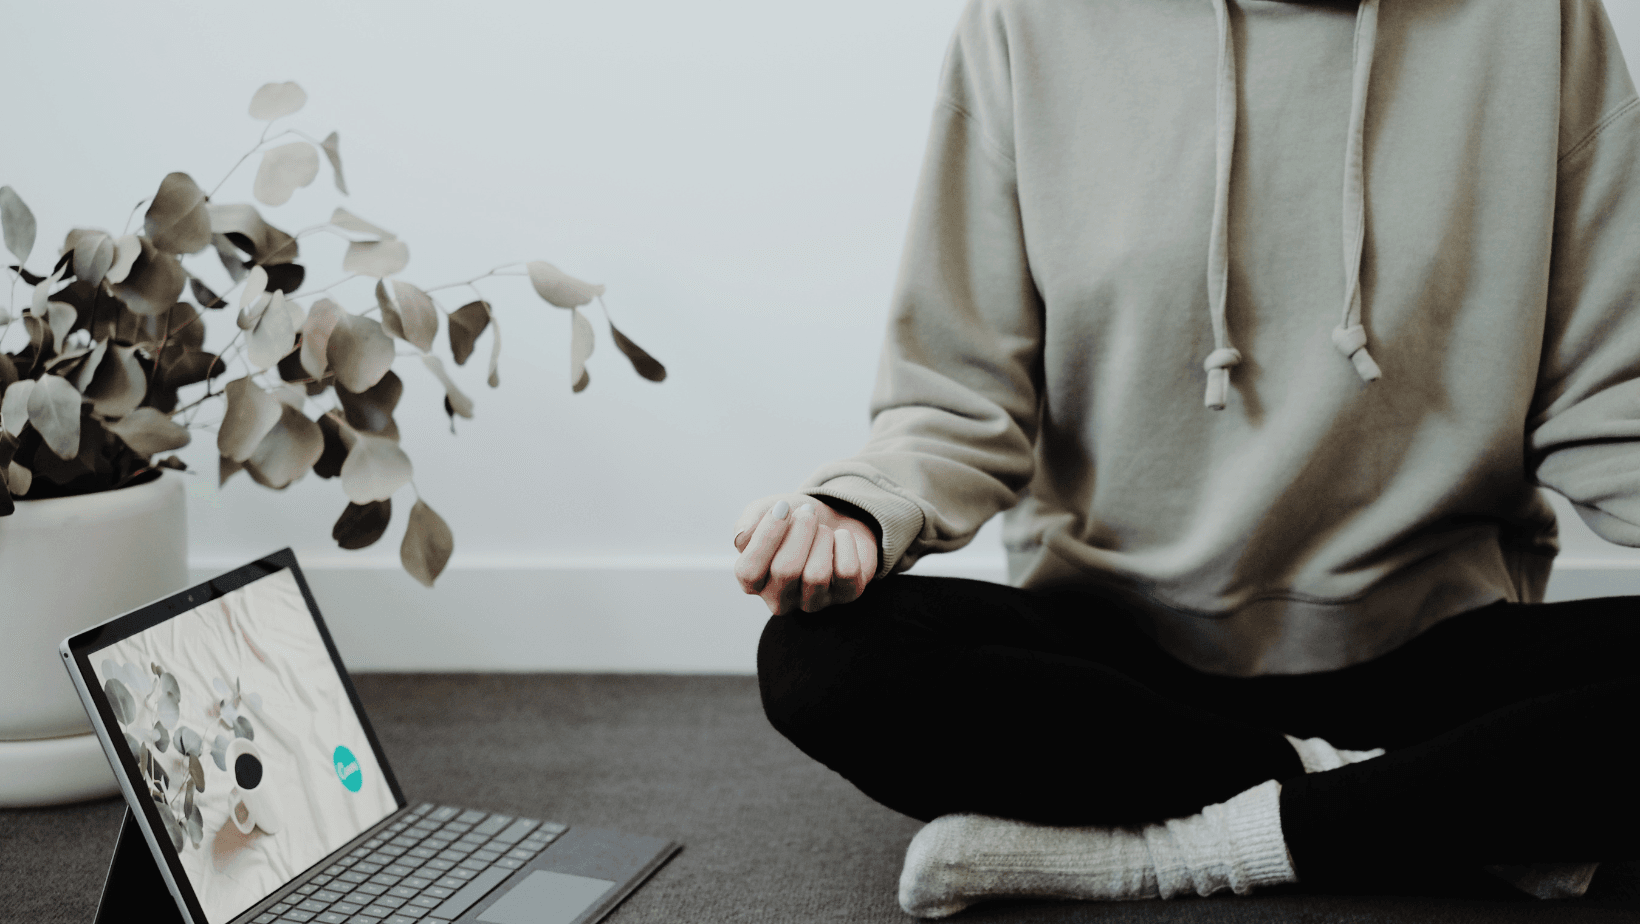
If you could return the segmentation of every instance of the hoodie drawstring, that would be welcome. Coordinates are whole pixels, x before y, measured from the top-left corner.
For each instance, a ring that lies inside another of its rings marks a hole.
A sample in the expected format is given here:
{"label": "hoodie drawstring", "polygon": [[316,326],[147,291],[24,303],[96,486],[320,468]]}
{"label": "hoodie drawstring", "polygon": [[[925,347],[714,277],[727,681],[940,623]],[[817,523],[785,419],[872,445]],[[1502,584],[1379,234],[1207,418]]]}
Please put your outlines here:
{"label": "hoodie drawstring", "polygon": [[1231,368],[1241,363],[1242,355],[1231,345],[1226,314],[1228,295],[1229,258],[1228,232],[1229,212],[1229,192],[1238,115],[1237,67],[1227,0],[1215,0],[1219,39],[1219,59],[1216,106],[1216,164],[1215,199],[1208,260],[1208,289],[1215,348],[1203,364],[1207,372],[1206,407],[1222,411],[1226,406]]}
{"label": "hoodie drawstring", "polygon": [[[1229,195],[1238,113],[1238,78],[1228,0],[1214,0],[1218,23],[1219,51],[1216,103],[1216,161],[1215,198],[1207,274],[1209,304],[1215,348],[1203,363],[1208,375],[1205,403],[1212,410],[1224,410],[1228,397],[1230,369],[1242,362],[1242,354],[1231,344],[1227,320],[1229,261]],[[1379,379],[1382,373],[1366,349],[1367,337],[1361,322],[1360,270],[1363,259],[1365,230],[1365,202],[1364,139],[1366,106],[1371,70],[1376,48],[1376,31],[1379,0],[1360,0],[1354,37],[1352,93],[1349,134],[1346,145],[1343,202],[1343,247],[1346,278],[1346,295],[1341,323],[1331,337],[1341,354],[1350,359],[1364,383]]]}
{"label": "hoodie drawstring", "polygon": [[1365,199],[1364,146],[1366,104],[1375,49],[1379,0],[1360,0],[1354,43],[1354,67],[1349,135],[1346,152],[1343,208],[1344,232],[1343,238],[1346,273],[1346,296],[1341,325],[1333,331],[1332,338],[1340,353],[1349,358],[1363,381],[1369,383],[1381,378],[1381,371],[1366,349],[1367,337],[1361,323],[1360,271],[1363,260],[1365,229]]}

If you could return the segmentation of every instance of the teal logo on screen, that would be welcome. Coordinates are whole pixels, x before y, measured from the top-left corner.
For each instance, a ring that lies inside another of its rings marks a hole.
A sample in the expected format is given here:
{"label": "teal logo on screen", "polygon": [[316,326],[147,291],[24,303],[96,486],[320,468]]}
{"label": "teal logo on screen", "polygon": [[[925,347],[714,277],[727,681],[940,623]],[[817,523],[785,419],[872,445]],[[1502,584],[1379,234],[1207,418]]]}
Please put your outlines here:
{"label": "teal logo on screen", "polygon": [[333,761],[335,772],[344,787],[352,792],[358,792],[362,786],[362,775],[358,762],[351,751],[346,746],[339,746],[334,750]]}

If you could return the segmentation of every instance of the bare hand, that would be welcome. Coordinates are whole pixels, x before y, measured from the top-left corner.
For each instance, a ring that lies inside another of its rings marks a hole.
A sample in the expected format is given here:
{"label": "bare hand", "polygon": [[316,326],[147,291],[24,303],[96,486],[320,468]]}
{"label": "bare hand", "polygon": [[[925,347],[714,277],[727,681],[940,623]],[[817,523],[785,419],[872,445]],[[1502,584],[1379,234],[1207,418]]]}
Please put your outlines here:
{"label": "bare hand", "polygon": [[736,523],[735,546],[741,553],[735,564],[735,574],[745,593],[761,596],[772,614],[783,615],[799,610],[810,613],[857,599],[878,570],[878,543],[872,529],[860,520],[839,514],[820,500],[809,495],[792,493],[767,496],[748,505]]}

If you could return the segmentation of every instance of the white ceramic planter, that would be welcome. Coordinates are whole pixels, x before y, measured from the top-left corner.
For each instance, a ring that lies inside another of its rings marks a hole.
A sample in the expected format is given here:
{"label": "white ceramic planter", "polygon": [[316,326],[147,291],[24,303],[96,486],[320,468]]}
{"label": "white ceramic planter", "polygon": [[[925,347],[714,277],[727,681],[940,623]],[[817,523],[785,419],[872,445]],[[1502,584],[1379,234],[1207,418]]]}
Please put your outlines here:
{"label": "white ceramic planter", "polygon": [[187,586],[187,545],[183,476],[167,471],[159,480],[110,492],[32,501],[19,498],[12,516],[0,518],[0,807],[51,805],[104,797],[119,791],[57,651],[61,640],[81,630]]}

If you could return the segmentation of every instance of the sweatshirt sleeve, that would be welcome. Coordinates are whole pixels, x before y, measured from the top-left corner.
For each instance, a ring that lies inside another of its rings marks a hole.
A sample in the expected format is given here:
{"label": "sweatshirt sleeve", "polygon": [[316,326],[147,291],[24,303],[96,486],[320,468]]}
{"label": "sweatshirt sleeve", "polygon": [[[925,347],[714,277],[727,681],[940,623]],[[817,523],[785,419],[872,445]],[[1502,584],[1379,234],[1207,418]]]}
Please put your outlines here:
{"label": "sweatshirt sleeve", "polygon": [[1596,0],[1569,0],[1563,4],[1563,123],[1546,333],[1529,436],[1539,483],[1566,496],[1590,528],[1609,542],[1640,547],[1640,103],[1608,19]]}
{"label": "sweatshirt sleeve", "polygon": [[871,404],[872,426],[867,444],[855,456],[820,467],[801,487],[805,493],[848,502],[876,519],[881,541],[880,577],[909,568],[922,554],[959,549],[995,514],[1014,505],[1033,474],[1042,342],[1042,305],[1028,266],[1014,171],[1010,65],[1006,31],[997,0],[970,0],[948,50],[890,312]]}

